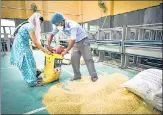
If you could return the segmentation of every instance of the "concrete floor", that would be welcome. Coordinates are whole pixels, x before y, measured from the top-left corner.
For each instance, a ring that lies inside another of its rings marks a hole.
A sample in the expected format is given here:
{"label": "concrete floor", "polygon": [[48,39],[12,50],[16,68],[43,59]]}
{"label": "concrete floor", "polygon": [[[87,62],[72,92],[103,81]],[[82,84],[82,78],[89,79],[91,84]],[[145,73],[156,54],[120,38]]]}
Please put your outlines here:
{"label": "concrete floor", "polygon": [[[9,53],[7,56],[1,57],[1,91],[2,89],[1,96],[2,100],[1,101],[2,105],[1,108],[2,114],[22,114],[26,113],[31,112],[35,114],[48,114],[42,103],[42,95],[47,92],[50,86],[54,85],[58,82],[54,82],[43,86],[41,87],[29,88],[22,79],[20,71],[14,66],[10,65],[9,61],[10,57]],[[109,74],[116,73],[122,73],[126,75],[130,78],[131,78],[137,73],[136,71],[126,70],[122,70],[118,68],[104,65],[101,63],[95,63],[96,71],[97,69],[97,74],[100,75],[104,73],[102,72],[108,72]],[[73,73],[71,65],[63,65],[62,68],[62,70],[59,82],[62,83],[66,82],[66,81],[72,77]],[[44,55],[42,52],[38,51],[34,51],[34,56],[36,60],[36,65],[39,66],[43,66],[44,62]],[[81,71],[82,75],[88,75],[88,71],[85,65],[81,65]]]}

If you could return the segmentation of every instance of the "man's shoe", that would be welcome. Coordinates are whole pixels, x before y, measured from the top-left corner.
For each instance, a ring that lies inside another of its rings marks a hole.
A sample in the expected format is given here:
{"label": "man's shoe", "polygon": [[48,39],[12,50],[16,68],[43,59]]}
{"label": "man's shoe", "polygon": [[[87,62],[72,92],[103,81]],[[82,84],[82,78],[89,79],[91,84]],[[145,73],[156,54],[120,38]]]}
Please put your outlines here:
{"label": "man's shoe", "polygon": [[96,82],[98,78],[96,75],[95,77],[91,77],[91,80],[94,82]]}
{"label": "man's shoe", "polygon": [[80,77],[74,77],[69,80],[71,81],[78,80],[82,78]]}

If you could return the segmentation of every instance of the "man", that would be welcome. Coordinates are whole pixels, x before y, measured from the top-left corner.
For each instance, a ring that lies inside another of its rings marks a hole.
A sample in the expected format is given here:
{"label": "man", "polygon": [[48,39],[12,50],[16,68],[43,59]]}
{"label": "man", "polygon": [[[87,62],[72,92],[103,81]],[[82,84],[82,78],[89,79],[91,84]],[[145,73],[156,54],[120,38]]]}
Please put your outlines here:
{"label": "man", "polygon": [[71,61],[73,69],[74,75],[74,77],[70,80],[74,80],[81,79],[80,66],[80,58],[82,55],[85,62],[92,80],[94,82],[98,79],[96,71],[94,66],[94,62],[92,58],[91,50],[89,41],[88,36],[84,29],[77,23],[70,20],[65,19],[63,15],[59,13],[54,13],[52,16],[50,21],[53,25],[53,30],[48,40],[48,46],[50,49],[50,45],[52,40],[54,36],[55,35],[60,31],[58,30],[62,30],[66,35],[70,37],[69,45],[61,54],[63,57],[72,47],[71,57]]}

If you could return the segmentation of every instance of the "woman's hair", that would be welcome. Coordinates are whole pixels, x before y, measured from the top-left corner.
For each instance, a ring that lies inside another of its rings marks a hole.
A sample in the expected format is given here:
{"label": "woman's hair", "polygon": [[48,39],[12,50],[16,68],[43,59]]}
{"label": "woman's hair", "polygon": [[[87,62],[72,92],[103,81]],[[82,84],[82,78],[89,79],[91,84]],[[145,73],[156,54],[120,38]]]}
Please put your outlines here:
{"label": "woman's hair", "polygon": [[41,16],[39,19],[42,21],[44,21],[44,18]]}
{"label": "woman's hair", "polygon": [[41,35],[40,30],[41,32],[41,27],[40,20],[44,20],[40,18],[43,17],[39,14],[41,13],[35,12],[28,20],[28,22],[34,26],[35,27],[34,31],[38,42],[40,43]]}

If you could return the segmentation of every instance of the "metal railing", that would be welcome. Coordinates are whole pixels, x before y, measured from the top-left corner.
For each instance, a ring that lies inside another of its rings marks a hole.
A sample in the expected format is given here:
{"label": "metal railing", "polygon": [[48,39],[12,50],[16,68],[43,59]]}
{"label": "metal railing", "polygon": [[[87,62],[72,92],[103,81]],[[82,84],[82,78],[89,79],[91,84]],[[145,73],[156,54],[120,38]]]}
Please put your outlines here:
{"label": "metal railing", "polygon": [[[132,64],[138,65],[143,63],[144,58],[149,59],[161,60],[162,58],[162,42],[163,38],[162,29],[162,23],[157,23],[159,24],[155,24],[135,25],[129,25],[122,27],[110,28],[100,29],[96,31],[87,31],[91,43],[91,47],[93,51],[98,52],[99,56],[99,61],[105,61],[109,58],[109,61],[111,61],[110,59],[118,59],[120,63],[119,65],[121,68],[125,68]],[[155,63],[155,65],[159,65],[159,63]]]}
{"label": "metal railing", "polygon": [[[163,46],[162,42],[163,38],[162,23],[157,23],[159,24],[155,24],[135,25],[129,25],[122,27],[110,28],[100,29],[96,31],[87,31],[88,35],[89,36],[92,50],[96,50],[94,51],[99,53],[99,61],[106,61],[106,59],[109,59],[109,61],[116,59],[117,60],[118,59],[120,63],[119,64],[120,68],[125,68],[132,64],[139,65],[141,65],[146,62],[142,60],[159,60],[154,63],[152,61],[150,62],[146,61],[148,62],[145,63],[151,65],[151,63],[160,67],[162,66],[158,63],[162,60],[162,46]],[[11,50],[11,45],[12,45],[11,41],[13,40],[11,33],[6,33],[1,36],[1,51],[6,52],[6,48],[8,52],[9,51]],[[56,42],[54,43],[57,44],[64,45],[66,48],[68,45],[68,39],[66,35],[65,35],[61,32],[59,32],[55,37]],[[42,37],[41,41],[45,44],[47,44],[47,40],[49,33],[41,33]],[[5,31],[6,26],[2,27]],[[8,27],[11,28],[13,27]]]}
{"label": "metal railing", "polygon": [[[140,65],[138,64],[142,65],[143,59],[152,59],[159,60],[156,62],[160,62],[162,59],[162,49],[163,43],[162,45],[163,36],[162,27],[162,23],[157,23],[159,24],[154,24],[136,25],[130,26],[130,25],[122,27],[113,28],[99,29],[100,30],[96,33],[98,36],[94,42],[93,45],[94,45],[93,48],[97,48],[95,49],[102,53],[103,54],[98,56],[100,56],[99,59],[104,59],[101,61],[104,61],[109,54],[111,60],[112,59],[114,58],[111,58],[113,54],[115,55],[119,55],[120,67],[125,68],[129,66],[131,64]],[[152,65],[157,65],[160,67],[161,67],[159,63],[156,63]],[[96,47],[95,45],[96,42]]]}
{"label": "metal railing", "polygon": [[[142,60],[145,59],[151,59],[160,60],[161,62],[162,58],[162,46],[163,46],[162,42],[163,38],[162,29],[162,24],[160,23],[156,24],[148,24],[142,25],[126,26],[126,30],[125,37],[122,43],[122,51],[124,55],[124,60],[123,67],[125,68],[129,66],[127,65],[131,65],[131,61],[130,63],[129,58],[133,58],[132,64],[139,66],[140,64],[141,66],[144,64]],[[159,63],[156,64],[160,67],[161,67]],[[147,64],[143,66],[147,66]],[[155,67],[157,67],[156,65],[155,63]]]}

